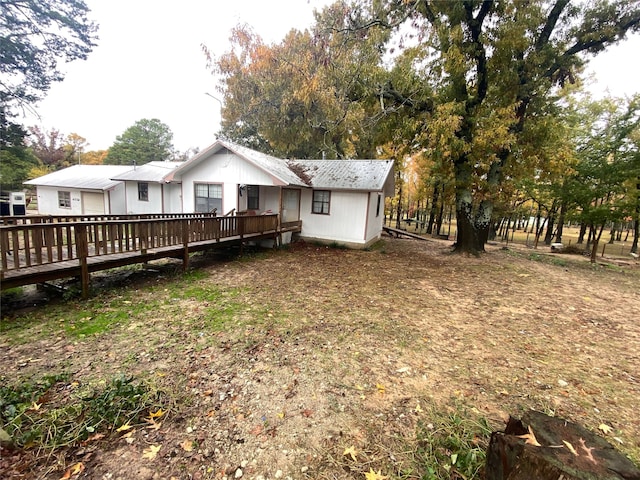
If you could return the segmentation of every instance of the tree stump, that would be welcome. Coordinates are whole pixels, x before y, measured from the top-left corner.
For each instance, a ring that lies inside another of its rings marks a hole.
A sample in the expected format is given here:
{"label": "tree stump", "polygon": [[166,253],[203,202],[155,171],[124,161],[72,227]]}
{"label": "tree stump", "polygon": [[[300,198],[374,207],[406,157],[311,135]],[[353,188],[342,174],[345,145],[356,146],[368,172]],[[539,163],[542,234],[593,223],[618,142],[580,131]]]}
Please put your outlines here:
{"label": "tree stump", "polygon": [[493,432],[488,449],[486,468],[486,480],[640,480],[640,470],[603,438],[576,424],[538,412],[530,411],[525,414],[521,420],[510,418],[504,432]]}

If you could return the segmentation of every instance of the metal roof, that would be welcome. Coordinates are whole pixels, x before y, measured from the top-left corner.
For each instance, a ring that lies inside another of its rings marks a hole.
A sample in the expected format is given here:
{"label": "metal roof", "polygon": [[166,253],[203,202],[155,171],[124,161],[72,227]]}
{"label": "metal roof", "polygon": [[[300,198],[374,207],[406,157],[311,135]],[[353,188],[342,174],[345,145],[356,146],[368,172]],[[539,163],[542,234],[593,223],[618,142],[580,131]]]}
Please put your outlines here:
{"label": "metal roof", "polygon": [[132,169],[129,165],[129,170],[111,178],[113,180],[151,182],[160,183],[169,182],[174,171],[185,162],[153,161],[136,167]]}
{"label": "metal roof", "polygon": [[44,186],[90,190],[108,190],[116,186],[121,182],[110,179],[131,169],[131,165],[75,165],[28,181],[22,182],[27,185]]}
{"label": "metal roof", "polygon": [[291,160],[287,162],[289,167],[298,173],[298,175],[306,181],[307,185],[316,188],[338,189],[372,191],[383,191],[393,167],[393,160]]}
{"label": "metal roof", "polygon": [[273,177],[277,184],[285,185],[306,186],[305,182],[289,169],[285,161],[280,159],[234,143],[227,141],[219,140],[187,161],[182,166],[175,170],[174,175],[178,175],[182,172],[187,170],[222,150],[226,149],[251,163]]}
{"label": "metal roof", "polygon": [[223,149],[227,149],[266,172],[284,185],[305,187],[373,191],[382,191],[385,187],[385,183],[389,181],[393,182],[393,177],[390,173],[393,167],[393,160],[283,160],[228,141],[219,140],[195,156],[174,171],[175,175],[188,169]]}

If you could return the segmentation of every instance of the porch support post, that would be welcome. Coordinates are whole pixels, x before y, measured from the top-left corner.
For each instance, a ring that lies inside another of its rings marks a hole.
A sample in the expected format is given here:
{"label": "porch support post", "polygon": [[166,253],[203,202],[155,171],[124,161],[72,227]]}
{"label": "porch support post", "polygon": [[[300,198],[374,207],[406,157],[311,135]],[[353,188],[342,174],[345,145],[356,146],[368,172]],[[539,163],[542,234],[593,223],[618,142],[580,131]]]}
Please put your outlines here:
{"label": "porch support post", "polygon": [[181,220],[182,233],[183,249],[183,273],[187,271],[189,263],[189,240],[190,218],[185,218]]}
{"label": "porch support post", "polygon": [[85,299],[89,297],[89,290],[90,276],[88,268],[88,263],[87,259],[89,254],[88,249],[87,230],[86,226],[82,224],[79,224],[74,226],[76,249],[76,255],[80,263],[82,292],[82,298]]}

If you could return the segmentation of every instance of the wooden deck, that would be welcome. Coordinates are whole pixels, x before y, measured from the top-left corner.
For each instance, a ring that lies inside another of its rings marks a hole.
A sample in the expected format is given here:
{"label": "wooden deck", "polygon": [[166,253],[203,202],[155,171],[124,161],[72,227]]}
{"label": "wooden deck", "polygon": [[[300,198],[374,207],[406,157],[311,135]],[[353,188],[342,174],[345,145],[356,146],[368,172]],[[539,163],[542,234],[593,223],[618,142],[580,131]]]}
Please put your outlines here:
{"label": "wooden deck", "polygon": [[0,275],[1,289],[5,289],[67,277],[81,277],[83,296],[88,296],[90,273],[111,268],[170,257],[183,259],[183,269],[188,267],[189,254],[196,251],[243,243],[254,240],[273,239],[274,244],[284,231],[300,231],[301,221],[281,224],[277,215],[241,216],[218,217],[208,214],[177,215],[64,217],[3,217],[0,223]]}

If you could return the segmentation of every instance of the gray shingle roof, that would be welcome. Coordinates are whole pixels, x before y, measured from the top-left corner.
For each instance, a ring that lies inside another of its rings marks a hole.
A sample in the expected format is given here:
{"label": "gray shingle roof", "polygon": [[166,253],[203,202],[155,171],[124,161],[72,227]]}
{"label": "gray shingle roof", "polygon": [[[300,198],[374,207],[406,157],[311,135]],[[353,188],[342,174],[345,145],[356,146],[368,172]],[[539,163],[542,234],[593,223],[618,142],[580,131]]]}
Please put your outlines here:
{"label": "gray shingle roof", "polygon": [[306,181],[307,185],[316,188],[339,189],[371,191],[382,191],[393,167],[393,161],[389,160],[292,160],[287,162],[289,167],[298,173],[298,175]]}
{"label": "gray shingle roof", "polygon": [[27,185],[45,186],[91,190],[108,190],[118,185],[118,181],[111,180],[112,177],[119,175],[131,169],[130,165],[75,165],[64,169],[59,170],[35,179],[23,182]]}

